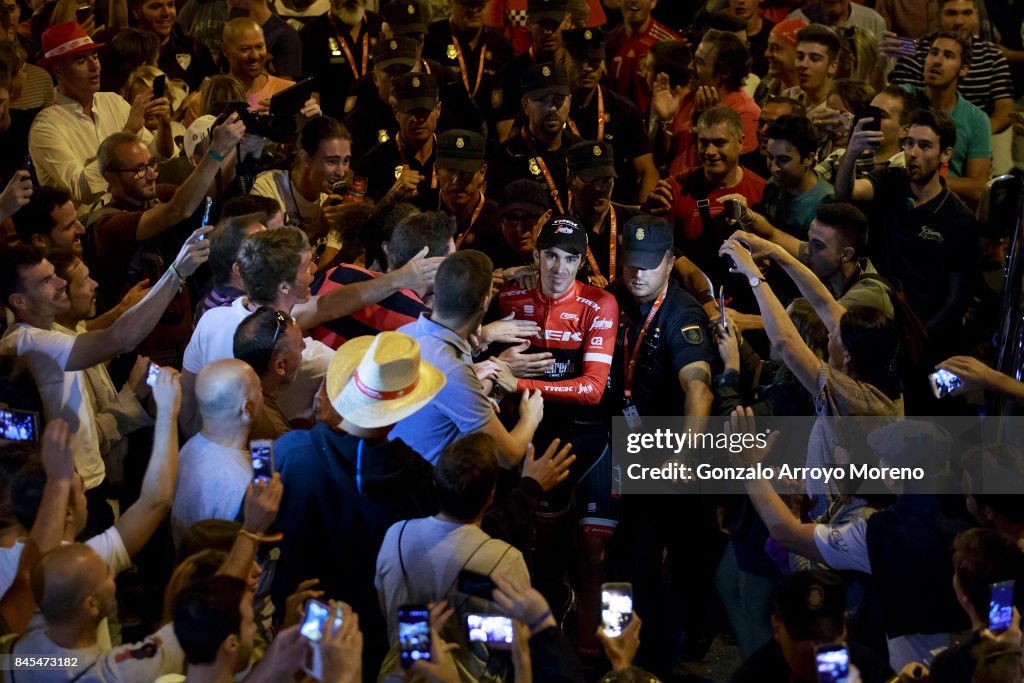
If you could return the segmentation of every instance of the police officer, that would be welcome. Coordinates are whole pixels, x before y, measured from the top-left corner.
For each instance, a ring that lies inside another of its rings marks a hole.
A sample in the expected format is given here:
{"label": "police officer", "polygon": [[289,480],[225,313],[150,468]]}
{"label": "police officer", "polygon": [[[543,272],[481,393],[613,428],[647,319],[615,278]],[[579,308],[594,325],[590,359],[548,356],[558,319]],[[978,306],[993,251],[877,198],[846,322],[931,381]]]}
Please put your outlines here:
{"label": "police officer", "polygon": [[303,45],[303,74],[314,77],[323,113],[340,119],[353,108],[355,101],[354,92],[359,81],[370,73],[372,54],[380,35],[382,21],[379,15],[366,10],[366,0],[331,0],[330,10],[307,24],[300,33]]}
{"label": "police officer", "polygon": [[344,118],[345,127],[353,134],[352,155],[354,159],[359,159],[374,146],[392,139],[398,131],[398,123],[390,100],[394,80],[414,70],[418,62],[415,39],[406,37],[394,37],[381,40],[373,54],[373,67],[369,78],[365,79],[359,88],[355,106]]}
{"label": "police officer", "polygon": [[529,50],[511,60],[500,75],[502,90],[492,93],[490,104],[493,111],[492,116],[497,120],[496,129],[501,141],[509,139],[512,133],[515,119],[522,114],[519,106],[520,96],[526,93],[521,88],[520,75],[528,68],[548,62],[564,64],[567,56],[562,41],[562,33],[571,27],[570,0],[527,0],[527,21],[533,43]]}
{"label": "police officer", "polygon": [[[625,417],[628,425],[638,425],[644,416],[686,416],[684,426],[701,432],[712,407],[712,366],[718,364],[710,320],[701,306],[671,279],[674,260],[673,227],[668,221],[641,214],[626,222],[622,236],[622,276],[609,286],[620,307],[619,326],[611,374],[611,388],[605,394],[612,415]],[[667,640],[673,628],[683,627],[689,639],[701,641],[699,634],[707,630],[709,598],[706,586],[713,585],[715,568],[724,542],[718,530],[713,503],[696,494],[692,495],[626,495],[621,497],[615,540],[616,576],[633,583],[635,607],[647,623],[656,622],[652,637],[644,638],[637,663],[664,679],[672,673],[673,644]],[[664,552],[668,548],[673,597],[684,594],[685,614],[679,615],[678,600],[666,600],[661,590]]]}
{"label": "police officer", "polygon": [[633,216],[636,212],[612,205],[611,200],[617,177],[614,160],[614,150],[609,143],[590,140],[574,144],[567,151],[569,190],[572,199],[570,211],[579,217],[588,230],[588,249],[578,275],[581,280],[599,288],[604,288],[621,274],[622,263],[618,251],[618,237],[625,222]]}
{"label": "police officer", "polygon": [[484,161],[485,145],[483,136],[476,132],[460,129],[452,129],[438,136],[437,170],[441,203],[440,210],[453,216],[456,221],[456,233],[454,237],[455,248],[471,248],[490,253],[498,246],[489,241],[495,232],[494,226],[498,220],[498,205],[484,195],[484,190],[487,167]]}
{"label": "police officer", "polygon": [[[495,95],[501,98],[501,83],[498,79],[499,70],[513,59],[512,45],[497,31],[484,26],[484,12],[487,0],[453,0],[451,7],[452,13],[450,18],[434,22],[429,26],[423,51],[424,56],[440,63],[446,74],[445,82],[456,81],[482,114],[491,132],[495,130],[496,119],[492,101]],[[447,108],[449,99],[446,95],[444,99]],[[497,135],[491,134],[496,145]]]}
{"label": "police officer", "polygon": [[367,195],[375,201],[386,203],[408,201],[425,210],[436,210],[438,203],[438,177],[435,171],[436,146],[435,135],[440,114],[439,88],[435,77],[421,72],[410,72],[393,81],[392,97],[399,130],[395,137],[377,145],[361,158],[356,167],[357,174],[368,177]]}
{"label": "police officer", "polygon": [[549,193],[555,214],[567,214],[569,205],[566,155],[568,147],[582,140],[565,128],[570,104],[570,94],[567,75],[564,66],[551,63],[545,63],[526,68],[521,77],[522,94],[520,105],[527,119],[527,125],[514,136],[502,144],[494,155],[489,182],[495,187],[503,187],[517,179],[529,179],[539,184]]}
{"label": "police officer", "polygon": [[604,32],[595,28],[577,28],[563,32],[563,42],[569,58],[566,64],[573,98],[568,124],[574,133],[588,140],[596,140],[614,145],[616,151],[615,167],[618,177],[614,197],[618,201],[629,204],[640,204],[657,182],[659,175],[654,164],[650,141],[646,133],[643,116],[635,104],[601,84],[606,72]]}

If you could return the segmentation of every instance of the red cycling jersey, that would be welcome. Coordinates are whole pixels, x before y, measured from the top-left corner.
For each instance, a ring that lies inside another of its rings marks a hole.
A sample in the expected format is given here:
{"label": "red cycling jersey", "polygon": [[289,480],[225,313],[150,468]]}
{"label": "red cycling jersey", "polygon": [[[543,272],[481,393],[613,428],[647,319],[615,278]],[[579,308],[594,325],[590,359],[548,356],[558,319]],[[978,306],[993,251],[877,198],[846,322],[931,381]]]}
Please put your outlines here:
{"label": "red cycling jersey", "polygon": [[551,352],[555,363],[543,379],[518,379],[518,391],[540,390],[546,401],[587,405],[599,405],[606,386],[614,351],[618,317],[618,304],[613,294],[576,281],[568,292],[556,299],[543,295],[539,284],[534,290],[506,289],[499,294],[498,306],[503,316],[514,313],[516,319],[532,320],[541,327],[541,338],[532,340],[529,352]]}

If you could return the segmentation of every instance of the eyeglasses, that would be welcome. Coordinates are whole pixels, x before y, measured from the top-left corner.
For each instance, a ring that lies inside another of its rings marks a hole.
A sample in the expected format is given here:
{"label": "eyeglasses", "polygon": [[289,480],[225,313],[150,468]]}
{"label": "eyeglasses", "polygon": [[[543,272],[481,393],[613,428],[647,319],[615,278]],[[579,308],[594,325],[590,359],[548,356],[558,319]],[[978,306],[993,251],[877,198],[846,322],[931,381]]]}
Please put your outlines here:
{"label": "eyeglasses", "polygon": [[277,341],[283,330],[286,330],[289,325],[294,322],[294,318],[277,310],[267,306],[262,306],[257,309],[257,313],[261,313],[271,311],[276,315],[275,325],[275,331],[270,345],[272,349],[276,347]]}
{"label": "eyeglasses", "polygon": [[107,168],[108,171],[119,173],[131,173],[135,179],[143,179],[149,170],[156,172],[158,165],[158,160],[156,157],[152,157],[149,161],[133,169]]}

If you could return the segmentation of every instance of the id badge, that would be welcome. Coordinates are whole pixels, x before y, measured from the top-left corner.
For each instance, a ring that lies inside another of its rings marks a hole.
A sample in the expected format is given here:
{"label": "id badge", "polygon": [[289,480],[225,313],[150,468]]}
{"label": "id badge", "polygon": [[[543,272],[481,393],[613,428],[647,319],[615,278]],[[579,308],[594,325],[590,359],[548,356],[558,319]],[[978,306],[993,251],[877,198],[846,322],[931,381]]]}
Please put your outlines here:
{"label": "id badge", "polygon": [[636,430],[641,426],[642,422],[636,407],[630,402],[625,405],[623,409],[623,414],[627,422],[627,425],[630,430]]}

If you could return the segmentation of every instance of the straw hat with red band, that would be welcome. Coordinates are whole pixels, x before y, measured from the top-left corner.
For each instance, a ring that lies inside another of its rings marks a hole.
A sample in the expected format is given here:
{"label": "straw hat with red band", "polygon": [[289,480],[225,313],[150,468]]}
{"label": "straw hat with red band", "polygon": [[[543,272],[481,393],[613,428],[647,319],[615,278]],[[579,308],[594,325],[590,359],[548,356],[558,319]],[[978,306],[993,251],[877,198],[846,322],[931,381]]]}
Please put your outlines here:
{"label": "straw hat with red band", "polygon": [[51,27],[42,34],[42,45],[43,57],[39,60],[38,65],[45,67],[60,59],[70,57],[99,49],[105,43],[95,43],[82,27],[76,22],[66,22]]}
{"label": "straw hat with red band", "polygon": [[363,336],[350,340],[339,348],[332,359],[327,372],[327,393],[335,410],[346,420],[362,428],[377,428],[394,424],[416,412],[427,404],[445,386],[446,378],[436,367],[420,359],[420,343],[406,334],[387,331],[374,336]]}

